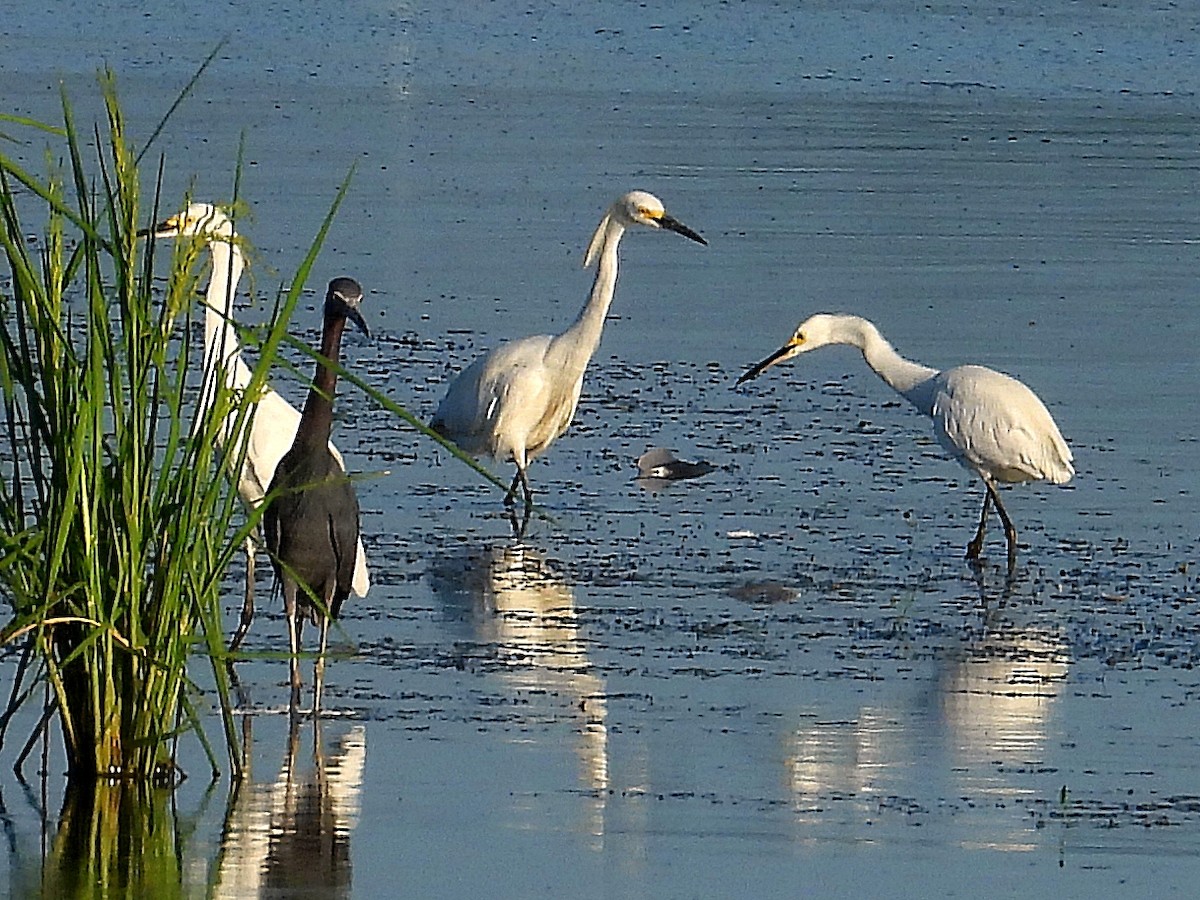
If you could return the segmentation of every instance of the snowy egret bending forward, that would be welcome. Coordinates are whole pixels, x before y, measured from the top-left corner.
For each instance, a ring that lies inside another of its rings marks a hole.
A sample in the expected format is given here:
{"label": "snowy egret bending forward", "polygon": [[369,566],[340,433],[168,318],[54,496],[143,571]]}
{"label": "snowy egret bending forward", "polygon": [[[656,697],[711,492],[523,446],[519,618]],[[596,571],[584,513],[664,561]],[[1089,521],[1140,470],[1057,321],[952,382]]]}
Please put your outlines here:
{"label": "snowy egret bending forward", "polygon": [[[266,541],[283,594],[289,631],[293,709],[298,701],[300,684],[298,656],[303,619],[310,618],[320,624],[320,646],[314,690],[314,713],[319,709],[322,672],[330,619],[336,619],[351,589],[359,531],[359,508],[355,490],[329,446],[332,423],[332,403],[338,375],[320,361],[291,447],[278,463],[270,488],[272,498],[263,515]],[[321,355],[335,364],[339,362],[341,339],[348,318],[366,334],[370,334],[358,308],[362,299],[362,289],[354,279],[342,277],[330,282],[324,305]]]}
{"label": "snowy egret bending forward", "polygon": [[[184,210],[154,227],[152,232],[156,238],[198,236],[204,239],[211,255],[212,269],[205,299],[205,387],[202,404],[205,408],[212,404],[217,368],[222,368],[226,384],[231,391],[241,392],[249,385],[252,373],[241,357],[237,334],[231,324],[233,298],[245,263],[232,222],[224,212],[209,204],[193,203]],[[261,504],[280,460],[290,447],[302,415],[279,394],[267,387],[257,402],[253,419],[244,435],[246,447],[236,446],[229,450],[231,460],[243,459],[235,484],[243,501],[251,509]],[[247,585],[241,620],[230,644],[231,651],[238,648],[252,621],[254,610],[253,601],[255,540],[251,536],[247,541]],[[358,597],[365,597],[371,585],[361,540],[356,550],[353,590]],[[339,466],[345,468],[339,451],[331,443],[330,450]]]}
{"label": "snowy egret bending forward", "polygon": [[846,344],[861,349],[866,362],[881,378],[932,420],[937,441],[957,462],[980,476],[986,487],[978,531],[967,547],[967,559],[977,559],[982,548],[990,503],[994,504],[1005,528],[1010,567],[1016,560],[1017,533],[997,493],[997,484],[1042,481],[1064,484],[1074,475],[1071,452],[1042,401],[1026,385],[1002,373],[976,365],[965,365],[939,371],[901,357],[869,320],[850,315],[816,314],[799,325],[787,343],[743,374],[737,384],[753,379],[772,365],[830,344]]}
{"label": "snowy egret bending forward", "polygon": [[699,234],[667,215],[660,200],[645,191],[632,191],[619,198],[604,215],[590,242],[584,260],[585,267],[599,261],[590,297],[572,326],[559,336],[537,335],[506,343],[477,359],[454,380],[433,417],[431,427],[473,456],[490,455],[499,461],[513,460],[517,470],[504,502],[512,505],[518,485],[523,489],[526,524],[534,503],[526,472],[528,464],[566,430],[572,419],[580,396],[584,372],[599,343],[605,318],[613,297],[618,267],[618,245],[626,229],[634,224],[673,231],[699,243],[707,244]]}

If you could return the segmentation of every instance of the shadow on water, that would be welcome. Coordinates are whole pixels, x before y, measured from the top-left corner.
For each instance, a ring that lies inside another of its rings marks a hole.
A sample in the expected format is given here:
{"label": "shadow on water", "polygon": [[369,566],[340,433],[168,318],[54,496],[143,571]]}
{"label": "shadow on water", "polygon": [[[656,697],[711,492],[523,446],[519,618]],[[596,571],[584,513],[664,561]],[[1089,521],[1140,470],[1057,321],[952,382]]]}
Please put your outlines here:
{"label": "shadow on water", "polygon": [[[182,800],[183,790],[117,782],[66,785],[57,823],[49,813],[51,784],[45,774],[37,788],[23,783],[25,810],[10,808],[0,800],[0,815],[10,860],[12,896],[68,898],[204,896],[238,898],[293,896],[298,889],[324,898],[351,896],[350,838],[358,819],[366,753],[366,727],[334,720],[303,723],[293,718],[277,773],[272,781],[256,782],[249,768],[245,780],[230,787],[223,814],[212,806],[219,785],[213,782],[195,803]],[[311,751],[302,751],[303,740],[311,729]]]}

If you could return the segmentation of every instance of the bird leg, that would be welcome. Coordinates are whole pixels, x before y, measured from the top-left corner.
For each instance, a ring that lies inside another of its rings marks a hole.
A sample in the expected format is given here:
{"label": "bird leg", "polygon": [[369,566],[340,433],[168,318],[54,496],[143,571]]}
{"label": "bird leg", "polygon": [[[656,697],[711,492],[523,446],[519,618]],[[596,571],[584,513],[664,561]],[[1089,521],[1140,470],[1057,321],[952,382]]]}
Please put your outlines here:
{"label": "bird leg", "polygon": [[314,685],[313,716],[314,722],[318,719],[320,711],[323,683],[328,632],[330,619],[327,615],[323,615],[320,624],[320,645],[319,654],[314,664]]}
{"label": "bird leg", "polygon": [[532,513],[534,504],[533,497],[533,493],[524,470],[520,469],[519,474],[524,494],[525,505],[524,514],[524,522],[527,523]]}
{"label": "bird leg", "polygon": [[[523,466],[518,463],[516,473],[504,500],[504,505],[509,508],[511,522],[515,537],[519,538],[523,536],[531,517],[534,505],[533,493]],[[521,487],[524,503],[523,515],[519,524],[514,510],[517,487]]]}
{"label": "bird leg", "polygon": [[977,533],[967,546],[966,558],[970,560],[977,560],[982,550],[990,505],[993,499],[991,486],[985,480],[985,496]]}
{"label": "bird leg", "polygon": [[509,492],[514,494],[518,482],[522,487],[524,502],[523,514],[519,524],[518,523],[516,514],[513,508],[514,504],[511,499],[507,501],[510,513],[510,520],[514,533],[514,538],[521,539],[524,535],[533,512],[533,493],[523,468],[518,467],[517,475]]}
{"label": "bird leg", "polygon": [[248,536],[246,542],[246,582],[243,606],[239,623],[229,645],[229,652],[233,653],[237,651],[249,628],[254,616],[255,560],[256,543],[253,536]]}
{"label": "bird leg", "polygon": [[515,497],[518,486],[522,483],[523,477],[523,470],[518,466],[517,471],[511,484],[503,500],[504,505],[510,507],[514,505]]}
{"label": "bird leg", "polygon": [[519,540],[523,538],[531,517],[531,506],[527,505],[519,521],[516,513],[514,509],[510,507],[509,511],[510,519],[510,523],[513,530],[513,535],[515,539]]}
{"label": "bird leg", "polygon": [[987,489],[990,496],[1002,521],[1006,535],[1008,563],[1010,574],[1015,565],[1017,554],[1017,532],[1000,499],[999,493],[992,484],[987,483]]}
{"label": "bird leg", "polygon": [[301,684],[299,665],[299,654],[301,622],[298,617],[296,596],[297,586],[288,579],[285,583],[283,589],[285,605],[285,614],[289,634],[290,664],[290,686],[291,690],[290,709],[293,716],[298,714]]}

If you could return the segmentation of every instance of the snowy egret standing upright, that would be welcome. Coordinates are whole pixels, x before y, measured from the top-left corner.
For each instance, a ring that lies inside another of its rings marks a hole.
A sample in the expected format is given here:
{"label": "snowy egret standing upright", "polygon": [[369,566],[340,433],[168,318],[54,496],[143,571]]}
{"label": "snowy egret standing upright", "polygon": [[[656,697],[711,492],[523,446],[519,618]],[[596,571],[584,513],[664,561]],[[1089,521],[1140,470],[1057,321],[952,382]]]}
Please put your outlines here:
{"label": "snowy egret standing upright", "polygon": [[[212,267],[205,300],[205,373],[204,406],[212,405],[218,370],[222,372],[228,389],[239,393],[249,385],[252,373],[241,357],[237,333],[231,324],[233,299],[245,262],[233,224],[226,214],[211,204],[192,203],[184,210],[149,229],[157,239],[192,235],[203,238],[211,255]],[[281,458],[291,445],[302,415],[276,391],[266,387],[257,401],[253,419],[242,435],[246,445],[229,448],[230,459],[243,461],[235,483],[243,502],[252,509],[260,505]],[[257,546],[254,537],[248,537],[246,546],[247,562],[246,593],[241,619],[229,649],[237,650],[253,618],[254,557]],[[365,554],[360,540],[356,550],[353,592],[364,598],[370,586]],[[344,470],[343,457],[331,443],[330,451]]]}
{"label": "snowy egret standing upright", "polygon": [[932,418],[935,437],[952,458],[981,477],[985,486],[984,503],[976,536],[968,543],[966,558],[977,559],[982,549],[990,504],[994,504],[1006,532],[1009,567],[1016,563],[1017,533],[1001,501],[997,484],[1042,481],[1063,484],[1073,478],[1072,454],[1046,407],[1031,389],[1008,375],[977,365],[963,365],[940,371],[905,359],[887,342],[873,323],[858,316],[818,314],[801,323],[787,342],[773,354],[752,367],[738,379],[738,385],[757,376],[772,365],[830,344],[844,344],[859,348],[870,368],[921,412]]}
{"label": "snowy egret standing upright", "polygon": [[[277,465],[270,487],[271,498],[263,516],[266,543],[282,590],[289,632],[293,710],[299,698],[300,679],[298,657],[303,618],[311,618],[320,625],[320,654],[317,659],[314,692],[314,714],[319,710],[322,673],[330,619],[336,619],[351,589],[355,563],[355,548],[359,538],[359,508],[355,489],[330,449],[333,400],[337,379],[335,370],[319,361],[292,445]],[[358,308],[362,300],[362,289],[354,279],[341,277],[330,282],[324,305],[321,356],[335,364],[339,362],[341,339],[348,318],[366,334],[370,334]]]}
{"label": "snowy egret standing upright", "polygon": [[536,335],[505,343],[477,359],[453,381],[431,421],[431,427],[473,456],[488,455],[500,461],[513,460],[517,470],[505,499],[506,505],[513,503],[518,486],[524,491],[525,513],[519,533],[527,523],[534,503],[526,472],[528,464],[569,427],[579,399],[585,370],[599,343],[604,321],[613,297],[618,267],[618,245],[627,228],[636,225],[673,231],[704,245],[705,239],[667,214],[660,199],[644,191],[631,191],[615,201],[603,217],[590,242],[583,265],[599,264],[590,296],[573,324],[559,336]]}

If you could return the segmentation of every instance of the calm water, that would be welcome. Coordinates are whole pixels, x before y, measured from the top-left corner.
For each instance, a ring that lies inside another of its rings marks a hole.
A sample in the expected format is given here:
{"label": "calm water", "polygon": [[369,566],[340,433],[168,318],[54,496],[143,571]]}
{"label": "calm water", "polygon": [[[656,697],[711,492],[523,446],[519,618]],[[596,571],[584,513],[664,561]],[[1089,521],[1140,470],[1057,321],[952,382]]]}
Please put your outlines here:
{"label": "calm water", "polygon": [[[255,780],[234,797],[187,782],[176,804],[187,820],[184,880],[193,894],[285,896],[303,859],[316,896],[754,896],[1191,895],[1200,873],[1198,534],[1196,259],[1200,237],[1200,18],[1186,5],[1027,3],[979,14],[957,4],[687,4],[540,10],[359,4],[339,22],[313,2],[236,11],[189,3],[168,22],[159,6],[99,2],[80,10],[25,11],[0,26],[4,109],[54,119],[59,75],[85,115],[95,115],[89,76],[104,59],[117,69],[133,131],[144,136],[222,33],[231,40],[163,137],[169,197],[229,198],[239,137],[246,135],[245,233],[256,247],[253,317],[297,263],[352,163],[358,172],[312,283],[347,272],[365,284],[373,341],[353,340],[348,362],[398,401],[427,417],[452,374],[501,339],[566,327],[591,286],[581,254],[605,205],[631,186],[652,190],[711,246],[635,231],[625,239],[617,298],[573,428],[530,472],[551,516],[514,545],[496,492],[347,390],[336,439],[355,468],[383,474],[359,487],[375,588],[347,609],[325,692],[334,716],[288,741],[284,661],[247,662]],[[846,348],[805,356],[736,391],[734,378],[821,309],[868,315],[904,353],[934,366],[976,361],[1017,374],[1044,397],[1077,455],[1071,486],[1016,489],[1007,496],[1024,544],[1015,578],[1005,578],[995,528],[981,573],[960,561],[977,516],[978,488],[939,452],[926,425]],[[26,886],[40,859],[37,804],[5,781],[8,883]],[[635,483],[633,459],[654,445],[721,467],[703,479],[651,493]],[[278,614],[255,623],[250,649],[277,648],[284,628]],[[1,148],[38,167],[40,145]],[[281,373],[278,387],[298,402],[305,387]]]}

